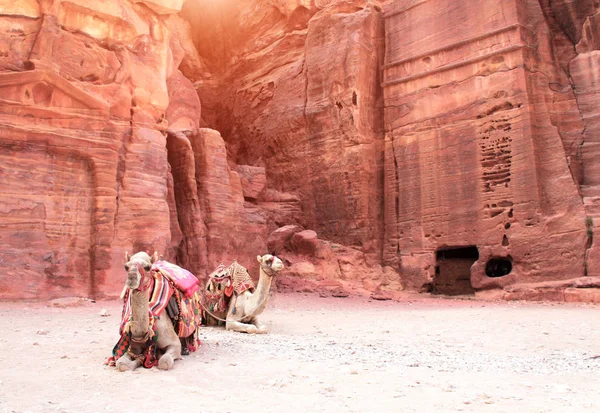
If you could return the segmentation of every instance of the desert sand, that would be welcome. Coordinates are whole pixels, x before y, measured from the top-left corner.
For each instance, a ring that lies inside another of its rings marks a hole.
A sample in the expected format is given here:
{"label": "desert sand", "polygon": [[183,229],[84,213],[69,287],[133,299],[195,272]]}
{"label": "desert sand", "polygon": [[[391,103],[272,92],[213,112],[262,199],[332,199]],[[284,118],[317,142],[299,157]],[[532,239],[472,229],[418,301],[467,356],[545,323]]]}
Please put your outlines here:
{"label": "desert sand", "polygon": [[61,301],[37,303],[0,303],[0,412],[368,412],[599,412],[600,404],[600,307],[580,304],[497,302],[409,295],[400,301],[374,301],[365,297],[320,298],[316,295],[275,293],[261,319],[271,328],[268,335],[245,335],[214,327],[202,327],[200,350],[177,361],[172,370],[143,369],[122,373],[103,364],[117,340],[121,305],[118,301]]}

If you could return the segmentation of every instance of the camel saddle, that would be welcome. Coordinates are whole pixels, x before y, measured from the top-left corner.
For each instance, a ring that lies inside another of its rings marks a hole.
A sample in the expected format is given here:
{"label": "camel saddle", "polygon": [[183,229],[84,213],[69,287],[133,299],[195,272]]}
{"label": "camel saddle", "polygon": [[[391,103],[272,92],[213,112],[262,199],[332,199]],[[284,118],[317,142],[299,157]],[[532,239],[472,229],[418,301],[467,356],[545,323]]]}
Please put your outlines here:
{"label": "camel saddle", "polygon": [[222,263],[209,275],[204,294],[204,305],[209,311],[220,313],[226,311],[230,300],[233,294],[238,295],[242,294],[246,290],[254,291],[255,286],[246,268],[240,265],[235,259],[232,264],[226,267]]}

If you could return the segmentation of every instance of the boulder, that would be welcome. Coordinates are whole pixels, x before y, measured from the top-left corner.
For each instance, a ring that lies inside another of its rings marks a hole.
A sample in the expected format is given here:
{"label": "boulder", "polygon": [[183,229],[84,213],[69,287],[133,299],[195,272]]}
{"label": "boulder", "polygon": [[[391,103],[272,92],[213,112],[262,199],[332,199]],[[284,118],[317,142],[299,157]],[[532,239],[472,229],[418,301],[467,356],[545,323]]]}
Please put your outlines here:
{"label": "boulder", "polygon": [[291,245],[294,251],[300,254],[304,255],[313,256],[317,250],[319,243],[318,237],[316,232],[312,230],[305,230],[298,232],[294,233],[291,238]]}
{"label": "boulder", "polygon": [[295,225],[288,225],[277,229],[270,234],[267,243],[267,248],[268,252],[274,255],[277,255],[286,250],[290,246],[289,242],[294,235],[299,232],[303,231],[302,227]]}

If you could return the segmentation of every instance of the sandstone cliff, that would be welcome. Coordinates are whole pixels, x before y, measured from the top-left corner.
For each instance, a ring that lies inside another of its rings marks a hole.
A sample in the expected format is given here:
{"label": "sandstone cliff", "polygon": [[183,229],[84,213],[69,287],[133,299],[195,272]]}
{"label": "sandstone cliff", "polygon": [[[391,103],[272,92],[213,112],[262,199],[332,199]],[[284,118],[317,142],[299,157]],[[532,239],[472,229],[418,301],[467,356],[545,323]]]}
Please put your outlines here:
{"label": "sandstone cliff", "polygon": [[271,232],[288,224],[317,231],[308,251],[287,240],[281,244],[293,279],[306,278],[337,287],[353,281],[370,290],[422,289],[453,293],[598,275],[600,255],[593,241],[594,221],[600,213],[600,171],[594,161],[600,144],[598,107],[599,11],[594,1],[518,0],[514,2],[429,0],[370,1],[366,0],[150,0],[28,0],[17,2],[0,1],[0,230],[1,298],[39,298],[74,295],[116,295],[120,290],[124,251],[153,248],[203,277],[219,263],[236,259],[252,268],[256,254],[265,253]]}

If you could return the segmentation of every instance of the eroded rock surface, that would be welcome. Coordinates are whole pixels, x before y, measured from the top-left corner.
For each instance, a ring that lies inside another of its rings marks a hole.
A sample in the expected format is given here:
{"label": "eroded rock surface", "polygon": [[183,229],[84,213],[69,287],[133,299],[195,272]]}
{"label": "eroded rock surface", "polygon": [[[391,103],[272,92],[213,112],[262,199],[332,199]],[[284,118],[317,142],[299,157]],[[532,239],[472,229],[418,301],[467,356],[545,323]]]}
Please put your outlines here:
{"label": "eroded rock surface", "polygon": [[[266,167],[268,189],[297,194],[303,216],[302,224],[329,239],[361,248],[378,261],[381,255],[382,227],[381,217],[383,125],[379,65],[383,50],[381,9],[371,1],[226,1],[203,8],[207,1],[189,1],[184,8],[184,16],[200,22],[192,31],[199,54],[213,65],[211,74],[219,80],[200,84],[199,91],[203,107],[203,118],[211,127],[220,131],[228,145],[228,153],[235,164]],[[279,224],[293,224],[297,222],[286,221]]]}
{"label": "eroded rock surface", "polygon": [[406,286],[419,291],[462,293],[502,287],[511,298],[540,294],[562,300],[598,300],[595,288],[530,286],[600,275],[600,253],[594,241],[595,226],[600,220],[600,118],[599,114],[600,14],[596,1],[546,0],[491,1],[411,0],[186,0],[26,0],[0,3],[0,264],[0,298],[34,298],[117,295],[121,289],[124,251],[154,250],[203,277],[221,263],[236,259],[255,273],[255,256],[269,250],[283,254],[290,269],[280,285],[345,296],[353,283],[384,298]]}
{"label": "eroded rock surface", "polygon": [[[596,262],[585,254],[591,243],[585,226],[588,213],[581,202],[586,180],[595,180],[596,173],[586,167],[586,132],[590,126],[580,105],[584,92],[568,67],[578,62],[574,46],[560,29],[561,24],[568,24],[572,35],[581,37],[583,4],[554,2],[543,9],[537,1],[497,2],[483,0],[468,3],[441,0],[427,2],[397,1],[386,10],[386,55],[384,82],[386,129],[385,189],[386,233],[383,262],[394,263],[400,261],[407,281],[417,287],[434,281],[443,267],[439,251],[476,246],[479,254],[471,261],[470,280],[474,288],[500,287],[519,282],[572,278],[595,270]],[[508,274],[490,275],[488,265],[493,260],[505,260],[513,267]],[[562,7],[575,12],[564,21],[556,21],[554,15]]]}

